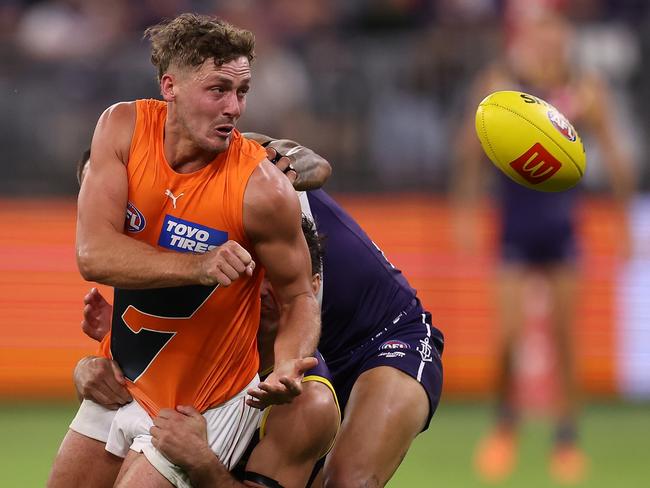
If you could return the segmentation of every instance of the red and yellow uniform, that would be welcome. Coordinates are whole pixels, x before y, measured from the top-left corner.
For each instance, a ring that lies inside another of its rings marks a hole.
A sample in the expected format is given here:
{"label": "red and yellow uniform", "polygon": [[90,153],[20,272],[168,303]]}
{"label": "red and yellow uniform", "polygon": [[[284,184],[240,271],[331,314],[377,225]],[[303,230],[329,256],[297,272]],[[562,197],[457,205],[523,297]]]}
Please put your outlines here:
{"label": "red and yellow uniform", "polygon": [[[161,408],[172,408],[180,404],[189,404],[202,411],[222,403],[241,391],[250,383],[257,371],[259,362],[256,339],[260,309],[259,289],[262,277],[262,266],[257,266],[252,277],[242,276],[227,288],[196,286],[140,290],[115,289],[114,310],[111,334],[105,338],[100,347],[101,354],[117,360],[129,381],[128,390],[150,415],[155,416]],[[138,100],[136,122],[127,165],[128,179],[128,199],[125,234],[169,252],[205,252],[232,239],[254,254],[243,228],[243,197],[249,177],[266,155],[262,147],[233,131],[228,149],[203,169],[189,174],[180,174],[173,171],[164,155],[163,142],[167,107],[165,102],[154,100]]]}

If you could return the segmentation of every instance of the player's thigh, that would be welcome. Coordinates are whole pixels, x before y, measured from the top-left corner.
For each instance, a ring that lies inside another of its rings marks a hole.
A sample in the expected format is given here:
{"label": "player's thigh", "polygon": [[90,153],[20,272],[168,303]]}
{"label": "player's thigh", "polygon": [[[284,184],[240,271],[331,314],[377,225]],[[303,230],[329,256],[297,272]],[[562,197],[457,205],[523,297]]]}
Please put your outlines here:
{"label": "player's thigh", "polygon": [[50,488],[68,488],[92,486],[97,487],[112,487],[122,464],[122,459],[106,451],[104,442],[89,438],[70,429],[64,439],[57,454],[47,485]]}
{"label": "player's thigh", "polygon": [[502,336],[513,338],[518,335],[522,327],[524,312],[524,298],[525,286],[528,274],[527,269],[524,265],[517,263],[504,263],[499,270],[497,274],[496,287],[496,295]]}
{"label": "player's thigh", "polygon": [[253,451],[247,464],[246,471],[258,473],[276,481],[286,488],[304,488],[310,478],[319,459],[323,457],[332,445],[339,427],[340,415],[333,391],[325,384],[319,381],[308,381],[303,384],[303,392],[289,404],[272,406],[268,411],[259,434],[263,436]]}
{"label": "player's thigh", "polygon": [[400,370],[386,366],[380,366],[364,372],[355,383],[344,413],[344,420],[333,448],[326,461],[324,471],[325,487],[356,486],[384,486],[398,467],[415,437],[425,426],[429,416],[430,404],[424,388],[418,381]]}
{"label": "player's thigh", "polygon": [[578,276],[575,267],[569,264],[557,264],[549,269],[547,273],[552,302],[551,312],[552,318],[552,326],[561,329],[560,332],[566,332],[574,317],[578,286]]}
{"label": "player's thigh", "polygon": [[144,454],[133,451],[129,451],[124,461],[124,464],[115,483],[115,488],[169,488],[174,486],[148,461]]}

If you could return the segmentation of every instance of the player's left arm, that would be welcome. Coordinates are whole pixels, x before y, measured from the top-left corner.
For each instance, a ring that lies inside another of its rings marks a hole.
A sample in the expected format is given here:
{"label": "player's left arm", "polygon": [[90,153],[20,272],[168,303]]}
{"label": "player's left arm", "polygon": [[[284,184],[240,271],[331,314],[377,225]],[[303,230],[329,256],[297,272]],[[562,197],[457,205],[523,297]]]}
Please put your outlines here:
{"label": "player's left arm", "polygon": [[631,251],[631,231],[628,219],[629,206],[635,187],[631,156],[622,144],[621,131],[616,122],[611,100],[611,95],[607,84],[601,79],[597,77],[587,77],[581,88],[582,101],[586,107],[585,120],[595,137],[599,146],[610,182],[612,191],[617,205],[616,220],[620,227],[617,231],[618,239],[618,252],[623,258],[628,257]]}
{"label": "player's left arm", "polygon": [[612,107],[611,94],[607,84],[600,78],[592,76],[585,78],[581,88],[582,102],[586,108],[585,115],[585,120],[598,142],[611,182],[614,194],[618,201],[624,205],[628,203],[634,190],[634,181],[631,157],[622,145],[623,139],[617,135],[622,132],[617,125]]}
{"label": "player's left arm", "polygon": [[288,176],[296,190],[301,191],[316,189],[322,187],[329,178],[332,171],[330,163],[324,158],[312,150],[288,139],[275,139],[263,134],[250,132],[242,134],[247,138],[253,140],[266,147],[269,160],[274,161],[277,157],[276,166]]}
{"label": "player's left arm", "polygon": [[255,399],[250,404],[260,408],[269,404],[289,402],[301,392],[301,381],[304,372],[318,363],[312,356],[319,340],[320,328],[320,310],[311,283],[311,263],[309,251],[301,226],[301,210],[297,195],[284,175],[268,161],[264,159],[251,176],[244,197],[244,227],[259,260],[266,270],[266,275],[272,285],[281,307],[281,312],[274,348],[274,371],[258,388],[249,392]]}

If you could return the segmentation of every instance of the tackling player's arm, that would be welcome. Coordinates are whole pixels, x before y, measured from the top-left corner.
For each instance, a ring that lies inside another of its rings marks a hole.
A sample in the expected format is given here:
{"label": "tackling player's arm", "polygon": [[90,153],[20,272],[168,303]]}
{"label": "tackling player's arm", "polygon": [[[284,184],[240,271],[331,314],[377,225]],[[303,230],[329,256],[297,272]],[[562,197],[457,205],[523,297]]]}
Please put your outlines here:
{"label": "tackling player's arm", "polygon": [[279,485],[285,488],[301,488],[305,486],[317,461],[327,453],[335,438],[340,422],[339,411],[330,389],[320,382],[312,381],[304,384],[305,390],[291,405],[276,406],[271,409],[265,425],[266,433],[254,449],[246,466],[245,482],[236,481],[210,449],[207,442],[206,423],[204,417],[192,407],[180,406],[175,410],[163,409],[151,429],[153,445],[175,464],[185,469],[194,487],[240,487],[247,486],[262,487]]}
{"label": "tackling player's arm", "polygon": [[634,190],[634,181],[630,154],[624,148],[618,135],[620,132],[615,123],[615,118],[611,115],[615,112],[611,107],[610,90],[603,80],[593,76],[585,79],[581,91],[584,104],[586,106],[585,121],[596,137],[612,183],[612,188],[617,199],[622,203],[627,205]]}
{"label": "tackling player's arm", "polygon": [[581,100],[585,108],[584,121],[595,137],[601,151],[617,206],[617,222],[620,224],[618,245],[618,249],[623,257],[627,257],[631,251],[631,232],[628,220],[629,205],[635,188],[631,157],[629,152],[625,150],[620,135],[620,130],[616,127],[614,111],[611,107],[611,95],[607,84],[597,76],[589,76],[584,78],[580,88]]}
{"label": "tackling player's arm", "polygon": [[152,420],[154,424],[150,430],[153,446],[162,452],[167,458],[186,472],[190,479],[192,486],[199,488],[216,486],[226,488],[247,486],[235,480],[209,447],[207,439],[207,430],[205,418],[196,410],[189,406],[178,406],[176,410],[168,409],[162,409],[157,417]]}
{"label": "tackling player's arm", "polygon": [[[289,171],[287,174],[296,190],[301,191],[316,189],[322,187],[329,178],[332,170],[331,166],[327,160],[310,149],[303,146],[294,141],[286,139],[274,139],[268,136],[261,134],[249,132],[244,134],[244,136],[265,146],[269,149],[273,149],[275,154],[269,154],[269,159],[273,160],[276,154],[280,154],[284,157],[277,162],[277,166],[284,172]],[[290,175],[295,171],[295,179]],[[293,171],[289,170],[289,164]],[[288,161],[283,161],[285,157]]]}
{"label": "tackling player's arm", "polygon": [[282,309],[274,348],[275,360],[273,373],[256,389],[248,392],[258,401],[251,401],[251,405],[259,407],[274,403],[286,403],[300,393],[303,372],[317,364],[316,358],[306,358],[314,353],[320,335],[320,313],[318,304],[312,288],[311,262],[308,248],[301,226],[301,210],[297,195],[284,175],[268,161],[264,159],[252,174],[244,196],[244,226],[248,236],[272,286]]}
{"label": "tackling player's arm", "polygon": [[[126,387],[126,381],[118,364],[114,361],[104,357],[88,356],[81,359],[74,368],[73,379],[79,400],[88,399],[93,401],[110,409],[116,409],[133,400]],[[100,342],[110,330],[110,319],[112,311],[112,307],[95,287],[84,298],[83,320],[81,324],[82,330],[88,337]]]}
{"label": "tackling player's arm", "polygon": [[219,247],[202,255],[190,253],[175,253],[160,251],[151,246],[123,234],[128,194],[127,165],[136,116],[135,102],[115,104],[104,112],[97,123],[91,146],[91,154],[78,197],[77,237],[76,249],[78,266],[83,277],[87,280],[124,288],[152,288],[195,284],[212,285],[219,283],[226,286],[243,273],[252,274],[253,263],[249,254],[235,242],[230,241]]}

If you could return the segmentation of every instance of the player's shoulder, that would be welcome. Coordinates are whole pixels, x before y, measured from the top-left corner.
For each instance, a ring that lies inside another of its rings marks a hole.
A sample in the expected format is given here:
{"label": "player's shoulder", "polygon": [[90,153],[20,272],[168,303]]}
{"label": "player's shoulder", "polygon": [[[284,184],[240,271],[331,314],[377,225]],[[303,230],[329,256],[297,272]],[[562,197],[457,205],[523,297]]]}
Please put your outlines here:
{"label": "player's shoulder", "polygon": [[111,146],[116,152],[120,154],[123,162],[126,162],[136,122],[136,101],[129,102],[121,102],[111,105],[103,112],[98,121],[94,136],[93,135],[92,152],[94,153],[98,150],[102,151]]}
{"label": "player's shoulder", "polygon": [[254,140],[249,138],[244,134],[240,133],[238,130],[234,129],[231,138],[231,143],[236,145],[241,156],[254,161],[259,162],[266,159],[266,151],[259,143]]}
{"label": "player's shoulder", "polygon": [[516,78],[511,69],[505,60],[499,59],[484,67],[478,74],[476,78],[475,85],[487,92],[494,91],[498,89],[515,89],[518,85]]}
{"label": "player's shoulder", "polygon": [[287,177],[270,162],[265,159],[258,164],[250,178],[244,194],[244,210],[245,226],[250,237],[265,236],[293,228],[292,222],[299,222],[300,210],[300,204],[296,193]]}
{"label": "player's shoulder", "polygon": [[108,134],[111,137],[120,137],[121,134],[130,139],[136,124],[137,105],[137,101],[128,101],[126,102],[119,102],[112,105],[105,109],[98,121],[97,125],[97,129]]}
{"label": "player's shoulder", "polygon": [[266,208],[272,211],[273,208],[280,209],[286,205],[298,202],[298,197],[289,180],[273,163],[264,158],[257,166],[254,170],[249,181],[247,192],[254,196],[256,201],[262,208]]}
{"label": "player's shoulder", "polygon": [[111,105],[105,109],[100,118],[101,119],[115,123],[125,122],[135,118],[137,108],[137,101],[122,101]]}

